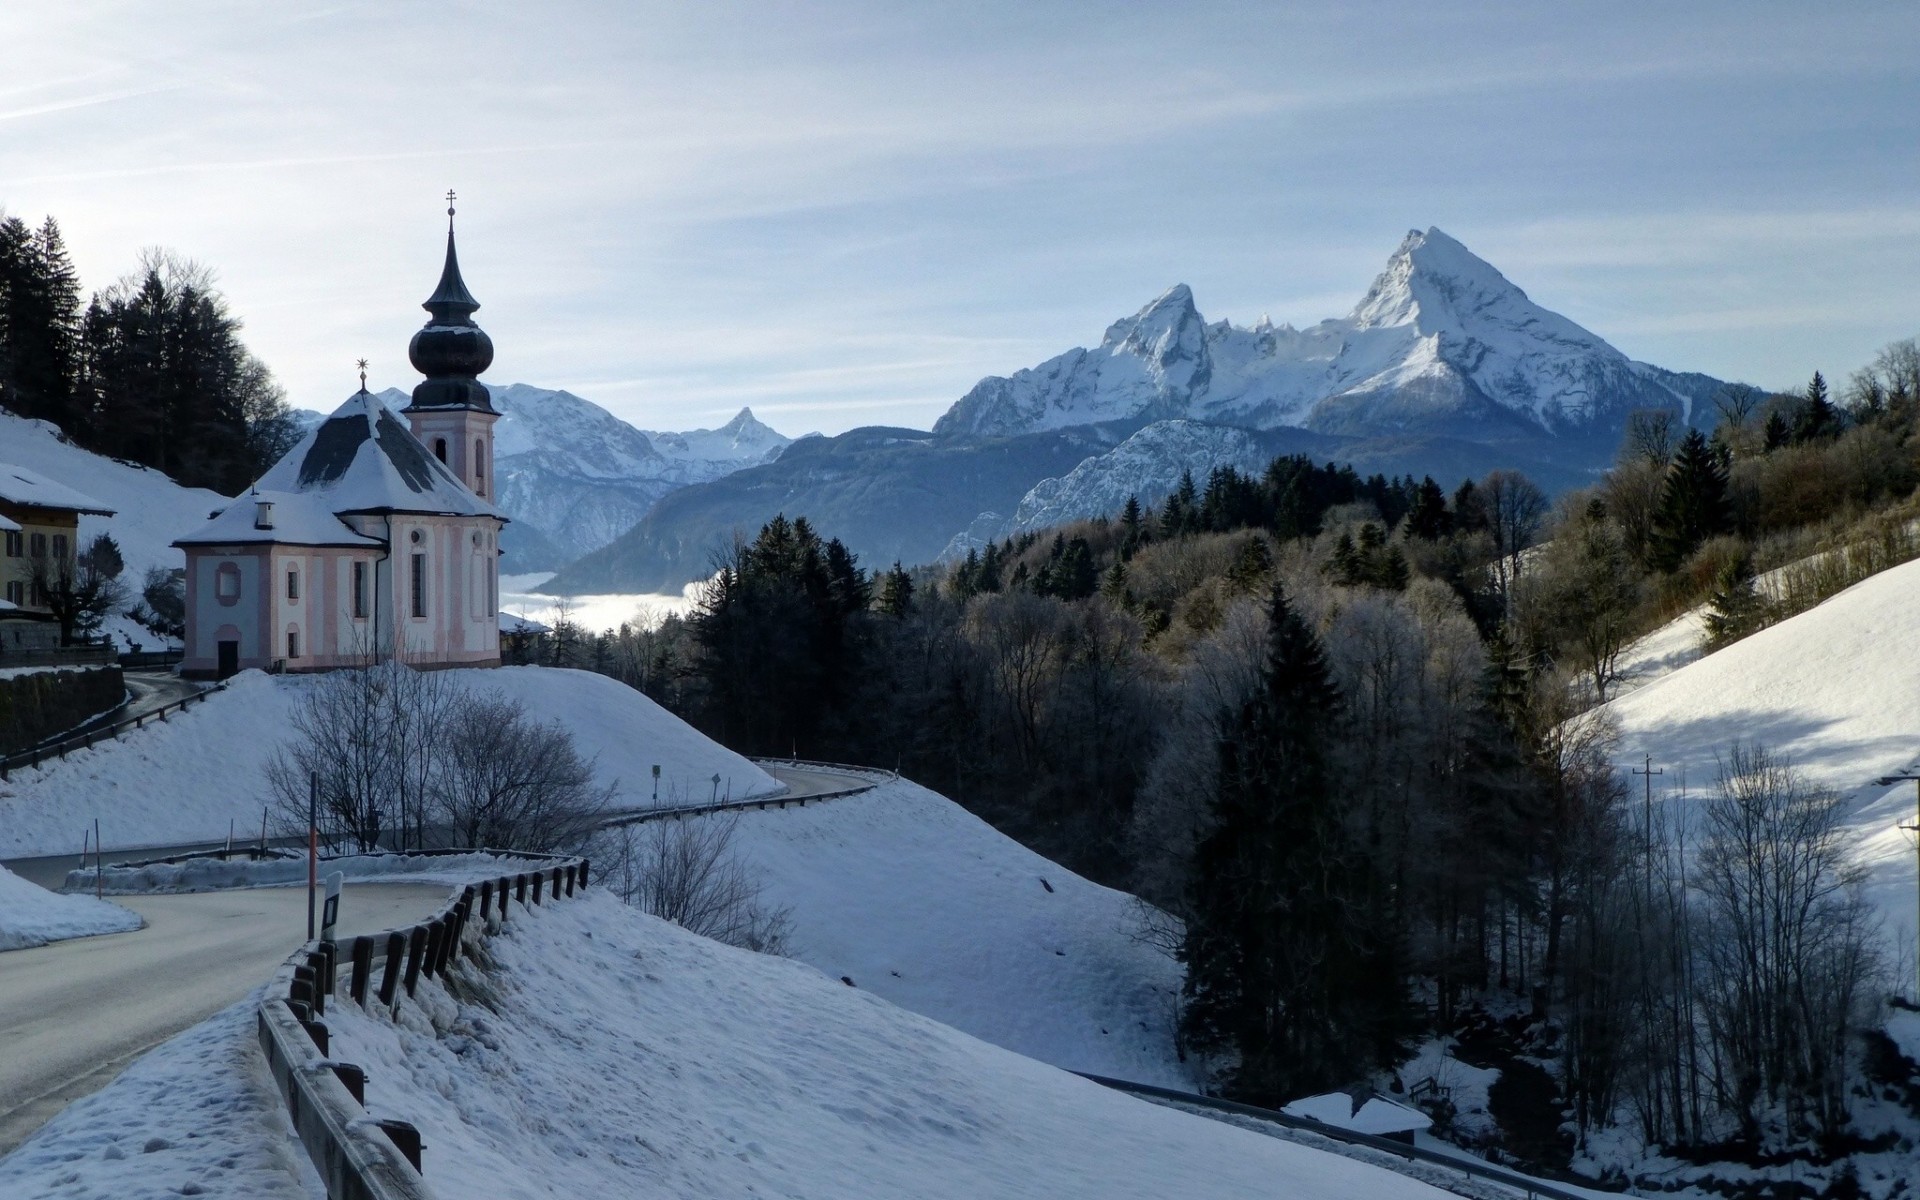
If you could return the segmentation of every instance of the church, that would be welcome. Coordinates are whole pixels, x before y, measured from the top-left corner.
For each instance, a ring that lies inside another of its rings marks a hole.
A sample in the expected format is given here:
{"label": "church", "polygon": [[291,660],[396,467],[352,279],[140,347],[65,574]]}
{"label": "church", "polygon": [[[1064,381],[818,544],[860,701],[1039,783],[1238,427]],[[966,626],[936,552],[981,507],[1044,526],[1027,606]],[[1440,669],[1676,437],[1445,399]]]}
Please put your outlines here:
{"label": "church", "polygon": [[361,664],[388,654],[419,668],[498,666],[498,536],[507,519],[492,503],[493,427],[499,415],[478,376],[492,363],[493,344],[471,317],[480,306],[461,279],[450,208],[445,266],[437,288],[423,306],[431,318],[411,339],[408,358],[425,379],[413,390],[404,425],[366,389],[363,369],[360,389],[267,471],[249,492],[173,543],[185,552],[186,633],[182,673],[221,679],[247,667],[303,672]]}

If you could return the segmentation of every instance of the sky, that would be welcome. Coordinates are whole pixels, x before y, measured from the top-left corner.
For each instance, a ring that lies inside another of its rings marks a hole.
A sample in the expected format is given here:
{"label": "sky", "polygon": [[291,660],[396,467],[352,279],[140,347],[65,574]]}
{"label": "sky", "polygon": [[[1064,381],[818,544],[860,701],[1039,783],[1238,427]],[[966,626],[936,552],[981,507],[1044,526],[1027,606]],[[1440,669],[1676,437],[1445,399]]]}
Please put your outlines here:
{"label": "sky", "polygon": [[90,291],[109,285],[158,245],[212,267],[253,348],[302,408],[331,409],[357,387],[354,360],[368,357],[374,387],[414,384],[404,353],[444,254],[445,191],[457,190],[461,264],[497,353],[487,379],[571,390],[648,429],[713,427],[744,406],[789,435],[882,423],[924,428],[975,383],[1086,344],[1176,282],[1189,283],[1206,318],[1308,324],[1349,311],[1409,228],[1442,227],[1554,310],[1645,362],[1785,388],[1820,369],[1839,380],[1920,320],[1920,4],[1860,2],[1202,4],[605,2],[259,3],[9,0],[0,10],[0,209],[33,222],[54,215]]}

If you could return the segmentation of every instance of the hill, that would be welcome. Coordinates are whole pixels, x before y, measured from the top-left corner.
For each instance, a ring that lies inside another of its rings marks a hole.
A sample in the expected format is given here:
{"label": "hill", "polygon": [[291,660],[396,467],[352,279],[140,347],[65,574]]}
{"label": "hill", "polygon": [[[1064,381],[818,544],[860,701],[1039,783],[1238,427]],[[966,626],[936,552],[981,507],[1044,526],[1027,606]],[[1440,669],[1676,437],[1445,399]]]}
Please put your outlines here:
{"label": "hill", "polygon": [[[77,851],[79,827],[99,818],[103,841],[126,847],[224,839],[231,821],[243,837],[257,833],[269,797],[264,768],[274,749],[290,738],[290,716],[303,690],[314,685],[314,678],[242,672],[226,689],[166,721],[128,732],[124,737],[15,773],[0,785],[0,856],[10,857]],[[538,719],[561,721],[583,754],[594,758],[596,781],[616,787],[616,807],[641,808],[651,804],[652,764],[662,765],[661,802],[696,794],[715,773],[736,797],[776,790],[779,784],[749,761],[713,743],[636,691],[603,676],[586,672],[526,667],[447,672],[458,686],[495,691],[520,702]]]}
{"label": "hill", "polygon": [[1611,702],[1605,710],[1620,726],[1619,770],[1639,767],[1646,755],[1667,772],[1661,779],[1669,806],[1681,785],[1696,799],[1710,792],[1729,748],[1736,740],[1760,743],[1793,761],[1809,779],[1846,797],[1848,838],[1872,872],[1868,886],[1895,946],[1912,947],[1916,904],[1913,847],[1896,826],[1915,817],[1914,784],[1875,785],[1875,777],[1920,769],[1920,690],[1914,687],[1912,665],[1920,655],[1920,561],[1875,574],[1825,603],[1690,663]]}

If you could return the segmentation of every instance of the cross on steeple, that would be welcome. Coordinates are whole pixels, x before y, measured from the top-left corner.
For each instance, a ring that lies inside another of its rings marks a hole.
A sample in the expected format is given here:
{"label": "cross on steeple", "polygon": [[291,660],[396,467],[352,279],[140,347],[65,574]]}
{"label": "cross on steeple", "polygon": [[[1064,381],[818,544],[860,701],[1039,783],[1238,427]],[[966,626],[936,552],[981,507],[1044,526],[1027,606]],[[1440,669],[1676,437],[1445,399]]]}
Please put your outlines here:
{"label": "cross on steeple", "polygon": [[454,202],[456,199],[456,192],[450,188],[446,194],[448,205],[447,213],[449,217],[449,226],[451,231],[452,225],[452,219],[455,214]]}
{"label": "cross on steeple", "polygon": [[366,386],[368,362],[365,358],[361,358],[356,361],[359,373],[361,389],[364,393]]}

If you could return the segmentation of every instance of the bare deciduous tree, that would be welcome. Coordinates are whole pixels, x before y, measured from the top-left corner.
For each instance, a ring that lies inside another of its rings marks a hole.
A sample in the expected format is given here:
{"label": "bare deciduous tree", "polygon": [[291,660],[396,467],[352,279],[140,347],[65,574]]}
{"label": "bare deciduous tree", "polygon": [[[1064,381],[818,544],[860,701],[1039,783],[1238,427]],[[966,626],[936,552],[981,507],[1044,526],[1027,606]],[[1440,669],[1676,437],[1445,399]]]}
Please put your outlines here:
{"label": "bare deciduous tree", "polygon": [[467,693],[448,704],[433,771],[424,781],[432,796],[432,807],[460,845],[546,852],[577,846],[603,815],[612,799],[614,787],[595,785],[592,762],[582,757],[564,727],[555,722],[543,724],[531,719],[522,705],[496,693]]}
{"label": "bare deciduous tree", "polygon": [[791,912],[765,904],[759,883],[733,850],[733,839],[739,823],[738,813],[725,813],[605,830],[596,838],[592,856],[605,866],[607,884],[626,902],[699,935],[763,953],[784,954],[791,927]]}

